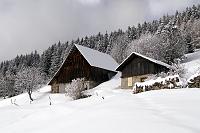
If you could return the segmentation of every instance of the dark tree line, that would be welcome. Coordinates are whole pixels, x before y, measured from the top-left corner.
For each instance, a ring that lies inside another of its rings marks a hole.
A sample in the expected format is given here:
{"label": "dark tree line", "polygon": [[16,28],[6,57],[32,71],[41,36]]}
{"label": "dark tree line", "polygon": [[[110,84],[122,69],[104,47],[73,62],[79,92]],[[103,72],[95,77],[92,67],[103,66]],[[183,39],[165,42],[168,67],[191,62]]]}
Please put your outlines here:
{"label": "dark tree line", "polygon": [[[158,59],[168,63],[172,63],[174,58],[180,58],[184,53],[193,52],[195,48],[200,48],[200,5],[194,6],[188,7],[182,12],[177,12],[173,15],[165,15],[158,20],[153,20],[152,22],[148,22],[140,23],[136,26],[130,26],[124,31],[121,29],[108,33],[103,34],[99,32],[97,35],[87,36],[83,38],[78,38],[69,42],[63,43],[59,42],[53,45],[46,50],[40,55],[37,51],[33,52],[30,54],[17,56],[15,59],[9,61],[5,61],[0,64],[0,97],[10,97],[21,93],[27,91],[31,93],[30,89],[35,89],[41,85],[46,84],[49,80],[53,76],[60,66],[68,53],[70,48],[73,44],[77,44],[81,45],[109,54],[120,64],[132,51],[137,51],[152,57],[155,58],[159,57]],[[167,52],[158,54],[164,46],[167,50]],[[177,47],[180,51],[176,52]],[[155,50],[151,48],[156,47]],[[39,81],[35,79],[40,79]]]}

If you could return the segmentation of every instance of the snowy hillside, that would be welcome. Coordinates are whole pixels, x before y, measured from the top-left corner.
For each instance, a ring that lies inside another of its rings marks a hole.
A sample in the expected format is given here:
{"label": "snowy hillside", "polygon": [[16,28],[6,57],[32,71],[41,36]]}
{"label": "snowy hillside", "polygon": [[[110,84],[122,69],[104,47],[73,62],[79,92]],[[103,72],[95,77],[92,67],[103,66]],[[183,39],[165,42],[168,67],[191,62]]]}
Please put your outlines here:
{"label": "snowy hillside", "polygon": [[183,65],[186,70],[186,78],[188,78],[197,73],[197,71],[200,72],[200,50],[195,51],[197,52],[191,53],[186,55],[186,59],[184,63],[183,64]]}
{"label": "snowy hillside", "polygon": [[[62,94],[50,94],[47,92],[41,90],[35,93],[35,98],[38,98],[31,104],[29,103],[28,96],[24,94],[11,99],[16,99],[17,106],[10,103],[10,99],[5,100],[0,102],[0,124],[1,132],[6,133],[47,133],[61,132],[80,133],[100,133],[104,132],[111,133],[109,132],[122,133],[131,133],[135,131],[138,133],[144,133],[149,132],[156,133],[165,132],[167,133],[172,132],[191,133],[196,132],[196,133],[200,132],[199,121],[200,123],[200,108],[199,104],[200,100],[200,89],[194,89],[170,90],[164,90],[147,92],[135,95],[131,94],[130,91],[126,91],[119,89],[110,89],[109,82],[101,86],[103,90],[109,89],[106,91],[95,90],[101,95],[96,95],[89,98],[73,101],[68,101],[66,97]],[[49,105],[49,94],[52,99],[52,106]],[[112,83],[119,84],[117,80],[113,79]],[[48,90],[48,87],[44,88]]]}
{"label": "snowy hillside", "polygon": [[[116,133],[134,133],[132,132],[141,133],[168,133],[172,132],[179,133],[200,133],[200,127],[199,125],[200,121],[200,89],[195,88],[191,89],[185,88],[186,89],[163,90],[151,91],[133,95],[131,90],[124,90],[120,89],[120,73],[115,78],[98,86],[94,89],[86,92],[93,95],[91,97],[79,100],[72,101],[63,94],[50,94],[50,88],[49,86],[42,88],[33,94],[34,101],[30,104],[28,94],[24,94],[8,99],[0,101],[0,132],[5,133],[56,133],[54,132],[63,133],[109,133],[113,132]],[[186,56],[188,60],[184,64],[188,71],[189,76],[195,73],[195,72],[200,66],[200,51]]]}

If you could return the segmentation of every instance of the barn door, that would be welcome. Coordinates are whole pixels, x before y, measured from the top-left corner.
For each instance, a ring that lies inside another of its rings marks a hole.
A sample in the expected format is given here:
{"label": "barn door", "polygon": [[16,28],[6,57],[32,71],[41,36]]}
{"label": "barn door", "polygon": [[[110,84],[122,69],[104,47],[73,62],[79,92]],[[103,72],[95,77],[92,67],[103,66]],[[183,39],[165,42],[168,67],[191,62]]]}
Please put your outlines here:
{"label": "barn door", "polygon": [[132,77],[128,77],[128,87],[132,87],[133,85],[133,78]]}

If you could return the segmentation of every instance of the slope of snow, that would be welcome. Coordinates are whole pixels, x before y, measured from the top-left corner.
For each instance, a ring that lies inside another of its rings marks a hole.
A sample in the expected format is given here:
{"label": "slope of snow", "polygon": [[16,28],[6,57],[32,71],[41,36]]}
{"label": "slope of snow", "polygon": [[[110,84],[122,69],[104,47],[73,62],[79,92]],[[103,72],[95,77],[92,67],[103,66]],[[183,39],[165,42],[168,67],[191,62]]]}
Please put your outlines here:
{"label": "slope of snow", "polygon": [[85,92],[86,94],[100,96],[106,97],[104,96],[111,96],[109,95],[113,93],[113,90],[114,92],[117,88],[119,91],[119,88],[121,84],[121,80],[120,78],[121,74],[120,72],[112,78],[113,79],[109,81],[101,84],[94,88]]}
{"label": "slope of snow", "polygon": [[[24,94],[11,98],[16,100],[16,104],[11,104],[10,99],[0,101],[0,126],[1,132],[6,133],[53,133],[57,132],[62,133],[68,132],[73,133],[109,133],[113,132],[118,133],[131,133],[135,132],[140,133],[161,133],[177,132],[186,133],[200,133],[200,127],[199,125],[200,121],[200,105],[199,107],[200,99],[200,90],[198,89],[166,90],[152,91],[139,94],[136,95],[131,93],[131,90],[123,90],[119,89],[120,81],[119,74],[110,81],[104,83],[87,93],[95,94],[88,98],[74,101],[70,101],[64,94],[49,94],[49,87],[45,87],[34,93],[35,102],[29,103],[28,95]],[[51,99],[52,105],[49,104],[49,95]]]}
{"label": "slope of snow", "polygon": [[182,64],[186,70],[186,77],[187,79],[191,77],[193,75],[199,72],[200,72],[200,50],[197,51],[193,53],[187,54],[186,57],[186,61]]}

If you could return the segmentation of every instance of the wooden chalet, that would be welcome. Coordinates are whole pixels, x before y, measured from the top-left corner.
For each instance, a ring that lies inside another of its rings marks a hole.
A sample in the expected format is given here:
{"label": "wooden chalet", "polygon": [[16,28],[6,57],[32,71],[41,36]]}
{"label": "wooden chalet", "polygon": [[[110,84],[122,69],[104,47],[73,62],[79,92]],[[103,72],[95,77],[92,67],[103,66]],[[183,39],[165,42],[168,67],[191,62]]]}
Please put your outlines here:
{"label": "wooden chalet", "polygon": [[116,70],[116,71],[120,71],[122,72],[121,81],[121,88],[125,89],[129,89],[133,88],[134,84],[137,82],[142,82],[149,76],[153,74],[156,74],[162,72],[166,72],[173,68],[169,65],[160,61],[153,59],[135,52],[134,52],[129,56],[120,64]]}
{"label": "wooden chalet", "polygon": [[114,59],[109,55],[80,45],[75,44],[71,49],[68,55],[59,69],[56,73],[51,80],[48,85],[51,85],[51,89],[53,93],[61,93],[65,92],[65,86],[69,83],[74,79],[80,78],[84,78],[85,79],[85,83],[86,89],[89,89],[94,87],[103,82],[107,81],[113,77],[116,73],[115,69],[118,65]]}

